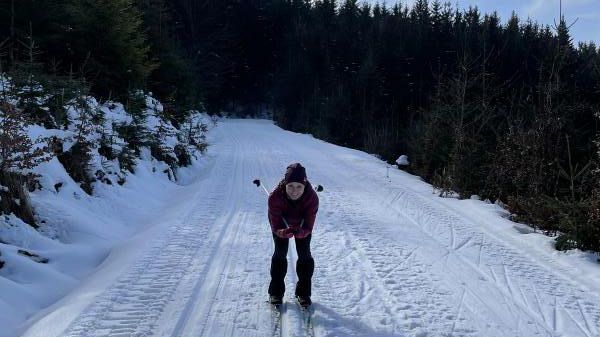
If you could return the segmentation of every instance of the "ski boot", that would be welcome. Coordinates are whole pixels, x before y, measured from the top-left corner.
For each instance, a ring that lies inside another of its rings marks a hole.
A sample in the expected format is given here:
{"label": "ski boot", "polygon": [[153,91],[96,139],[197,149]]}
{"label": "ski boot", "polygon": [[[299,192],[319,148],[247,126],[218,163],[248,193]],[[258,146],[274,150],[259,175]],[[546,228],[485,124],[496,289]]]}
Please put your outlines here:
{"label": "ski boot", "polygon": [[274,306],[278,307],[279,306],[283,304],[282,296],[272,295],[270,295],[269,299],[269,303]]}
{"label": "ski boot", "polygon": [[312,302],[310,298],[310,296],[303,296],[297,295],[296,298],[300,306],[305,309],[311,306]]}

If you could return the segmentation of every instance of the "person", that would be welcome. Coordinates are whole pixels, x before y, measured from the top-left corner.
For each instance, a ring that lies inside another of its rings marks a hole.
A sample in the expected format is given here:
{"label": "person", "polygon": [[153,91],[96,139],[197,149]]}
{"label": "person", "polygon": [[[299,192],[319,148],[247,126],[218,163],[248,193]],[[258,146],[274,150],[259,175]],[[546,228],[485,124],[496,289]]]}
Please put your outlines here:
{"label": "person", "polygon": [[269,196],[268,201],[268,217],[271,227],[275,248],[272,256],[270,272],[271,278],[268,291],[270,304],[281,305],[285,289],[285,283],[284,279],[287,271],[287,256],[289,240],[294,237],[298,257],[296,270],[298,278],[295,291],[296,298],[301,306],[306,307],[312,304],[311,297],[311,281],[314,270],[314,260],[311,254],[310,247],[311,238],[319,204],[318,196],[307,178],[305,168],[299,163],[295,163],[288,166],[284,177]]}

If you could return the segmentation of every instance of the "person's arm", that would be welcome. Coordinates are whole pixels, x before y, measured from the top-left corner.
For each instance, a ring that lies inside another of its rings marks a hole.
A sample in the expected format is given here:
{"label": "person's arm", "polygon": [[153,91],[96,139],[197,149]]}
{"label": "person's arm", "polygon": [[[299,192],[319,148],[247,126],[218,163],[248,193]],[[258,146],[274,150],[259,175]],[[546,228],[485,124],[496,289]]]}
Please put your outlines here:
{"label": "person's arm", "polygon": [[283,217],[283,208],[284,206],[282,200],[276,195],[276,191],[269,196],[268,203],[268,217],[272,231],[276,235],[281,238],[291,238],[293,235],[289,229],[284,222]]}
{"label": "person's arm", "polygon": [[304,218],[302,227],[295,233],[295,238],[304,238],[312,233],[318,210],[319,204],[319,200],[315,191],[310,191],[312,192],[307,202],[304,214]]}

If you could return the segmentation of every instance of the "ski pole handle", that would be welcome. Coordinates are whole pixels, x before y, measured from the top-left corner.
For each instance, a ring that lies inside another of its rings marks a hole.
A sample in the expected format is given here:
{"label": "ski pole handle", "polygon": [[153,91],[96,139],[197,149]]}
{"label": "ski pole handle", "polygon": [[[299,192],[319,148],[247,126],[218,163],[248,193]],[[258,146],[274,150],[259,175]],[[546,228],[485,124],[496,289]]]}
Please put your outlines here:
{"label": "ski pole handle", "polygon": [[258,187],[262,187],[262,188],[266,194],[268,196],[269,196],[269,192],[268,191],[261,182],[260,179],[256,179],[252,182]]}

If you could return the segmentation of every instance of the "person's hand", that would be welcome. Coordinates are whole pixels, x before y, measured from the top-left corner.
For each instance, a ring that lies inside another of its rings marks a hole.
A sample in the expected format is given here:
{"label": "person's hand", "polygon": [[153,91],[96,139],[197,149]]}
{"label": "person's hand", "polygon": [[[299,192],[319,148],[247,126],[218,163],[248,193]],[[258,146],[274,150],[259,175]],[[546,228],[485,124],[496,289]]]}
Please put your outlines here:
{"label": "person's hand", "polygon": [[310,235],[310,231],[306,230],[302,228],[298,228],[294,233],[294,237],[298,239],[303,239]]}
{"label": "person's hand", "polygon": [[286,229],[278,229],[275,233],[278,237],[284,239],[288,239],[294,237],[293,231],[289,228],[284,228]]}

